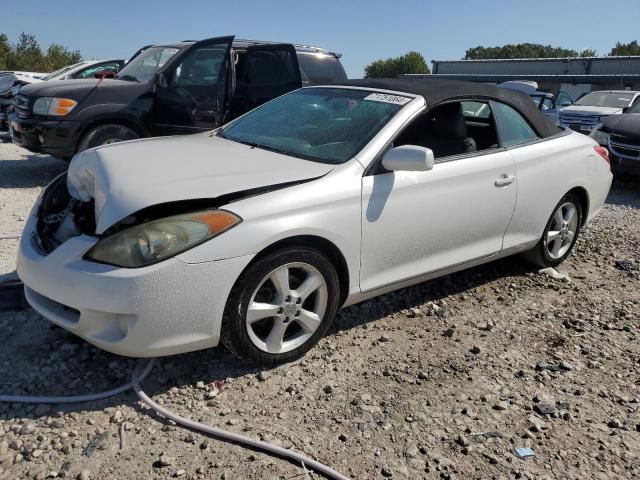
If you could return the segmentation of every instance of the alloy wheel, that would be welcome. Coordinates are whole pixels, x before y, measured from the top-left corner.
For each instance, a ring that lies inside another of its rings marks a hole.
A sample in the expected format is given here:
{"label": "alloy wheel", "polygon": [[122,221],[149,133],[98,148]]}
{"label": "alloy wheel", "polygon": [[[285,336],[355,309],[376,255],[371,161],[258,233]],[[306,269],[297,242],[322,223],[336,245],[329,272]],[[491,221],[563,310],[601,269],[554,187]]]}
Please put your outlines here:
{"label": "alloy wheel", "polygon": [[328,289],[325,280],[320,272],[310,264],[300,262],[284,264],[273,270],[262,280],[252,296],[247,309],[245,323],[250,340],[259,350],[273,354],[284,353],[298,348],[310,339],[322,323],[328,304]]}
{"label": "alloy wheel", "polygon": [[548,231],[546,237],[546,247],[549,255],[553,260],[557,260],[563,257],[571,247],[575,239],[578,226],[578,212],[576,206],[570,202],[566,202],[559,207],[554,214]]}

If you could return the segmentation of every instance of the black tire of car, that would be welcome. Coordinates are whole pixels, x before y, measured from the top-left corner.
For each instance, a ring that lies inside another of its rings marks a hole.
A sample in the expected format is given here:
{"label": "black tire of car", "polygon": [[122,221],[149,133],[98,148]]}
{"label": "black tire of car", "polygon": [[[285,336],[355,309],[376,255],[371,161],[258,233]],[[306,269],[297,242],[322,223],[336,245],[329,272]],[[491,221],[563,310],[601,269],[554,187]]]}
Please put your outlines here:
{"label": "black tire of car", "polygon": [[81,152],[85,150],[110,143],[113,143],[121,141],[137,139],[139,136],[136,132],[129,128],[118,124],[104,124],[93,128],[88,132],[84,136],[78,145],[77,152]]}
{"label": "black tire of car", "polygon": [[[554,208],[538,243],[530,250],[523,253],[522,256],[529,262],[533,264],[544,268],[551,267],[555,267],[561,264],[571,253],[578,239],[581,230],[583,214],[581,201],[576,194],[568,193],[562,198]],[[567,252],[558,259],[551,258],[548,252],[547,245],[547,235],[551,226],[555,213],[563,203],[572,203],[575,207],[577,211],[578,219],[576,230],[573,242]]]}
{"label": "black tire of car", "polygon": [[[223,317],[220,338],[222,344],[230,351],[239,357],[255,364],[265,367],[271,367],[291,362],[303,356],[324,336],[332,324],[340,303],[340,292],[339,277],[333,264],[321,251],[305,246],[283,248],[268,254],[251,264],[241,275],[236,282],[227,301]],[[279,354],[271,354],[258,349],[251,341],[248,335],[245,319],[251,297],[264,277],[278,267],[292,262],[302,262],[310,264],[318,270],[326,282],[328,293],[327,307],[321,324],[311,337],[302,345],[293,350]]]}

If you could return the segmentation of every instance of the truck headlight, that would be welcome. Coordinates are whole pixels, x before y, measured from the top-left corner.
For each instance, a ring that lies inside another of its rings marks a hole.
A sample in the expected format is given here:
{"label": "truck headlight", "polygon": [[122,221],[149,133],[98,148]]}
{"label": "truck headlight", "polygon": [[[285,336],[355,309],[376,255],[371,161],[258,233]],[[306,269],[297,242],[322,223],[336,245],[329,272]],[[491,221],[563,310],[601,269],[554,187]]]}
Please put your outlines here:
{"label": "truck headlight", "polygon": [[608,146],[609,134],[609,130],[601,123],[595,125],[589,135],[589,136],[596,141],[599,145],[604,146]]}
{"label": "truck headlight", "polygon": [[65,116],[73,110],[78,103],[74,100],[65,98],[47,97],[41,97],[34,102],[33,113],[37,115]]}
{"label": "truck headlight", "polygon": [[137,268],[160,262],[196,246],[226,231],[241,222],[241,218],[230,212],[223,210],[209,210],[192,213],[177,215],[152,221],[125,229],[103,238],[85,254],[85,259],[101,263],[127,268]]}

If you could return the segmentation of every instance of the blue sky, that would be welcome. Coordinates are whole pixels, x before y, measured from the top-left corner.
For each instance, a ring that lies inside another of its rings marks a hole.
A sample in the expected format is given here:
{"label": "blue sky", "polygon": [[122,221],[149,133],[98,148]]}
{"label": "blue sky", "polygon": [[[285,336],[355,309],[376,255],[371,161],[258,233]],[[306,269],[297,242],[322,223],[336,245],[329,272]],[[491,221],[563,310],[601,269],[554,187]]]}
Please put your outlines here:
{"label": "blue sky", "polygon": [[142,0],[73,1],[69,0],[28,0],[16,3],[4,0],[10,4],[1,9],[0,32],[6,33],[13,42],[22,31],[34,34],[45,48],[52,41],[81,51],[85,58],[126,57],[145,44],[232,34],[241,37],[318,45],[343,54],[343,63],[350,77],[360,77],[366,65],[373,60],[399,55],[410,50],[420,51],[427,60],[462,58],[467,48],[479,45],[490,46],[523,42],[543,43],[575,49],[593,48],[600,54],[607,54],[616,41],[640,40],[640,0],[528,0],[436,0],[378,1],[328,0],[311,2],[302,0],[240,1],[199,0],[175,2]]}

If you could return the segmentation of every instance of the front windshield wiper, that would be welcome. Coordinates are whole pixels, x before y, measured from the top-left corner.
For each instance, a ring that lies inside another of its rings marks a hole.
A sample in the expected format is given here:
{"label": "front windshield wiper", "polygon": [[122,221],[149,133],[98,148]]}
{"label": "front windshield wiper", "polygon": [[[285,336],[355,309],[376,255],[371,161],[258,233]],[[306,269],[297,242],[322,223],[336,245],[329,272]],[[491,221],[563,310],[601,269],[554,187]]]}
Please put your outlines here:
{"label": "front windshield wiper", "polygon": [[262,144],[254,142],[246,141],[235,139],[231,139],[225,136],[219,135],[223,138],[243,144],[249,146],[253,148],[257,148],[277,153],[285,155],[291,155],[291,152]]}
{"label": "front windshield wiper", "polygon": [[119,75],[115,77],[118,79],[128,81],[133,81],[139,83],[140,83],[138,79],[135,77],[131,75],[123,75],[121,76]]}

